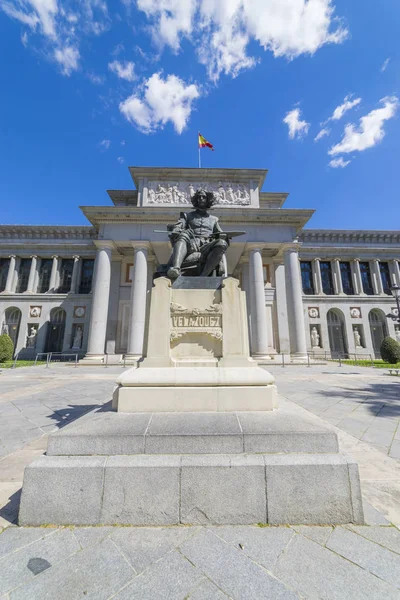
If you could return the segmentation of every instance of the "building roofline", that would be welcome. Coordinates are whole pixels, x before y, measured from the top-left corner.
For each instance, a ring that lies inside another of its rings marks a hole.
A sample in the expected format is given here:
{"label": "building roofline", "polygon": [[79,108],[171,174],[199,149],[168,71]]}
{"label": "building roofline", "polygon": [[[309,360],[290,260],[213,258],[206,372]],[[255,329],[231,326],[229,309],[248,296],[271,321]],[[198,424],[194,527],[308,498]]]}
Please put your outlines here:
{"label": "building roofline", "polygon": [[198,168],[164,167],[148,167],[130,166],[129,171],[137,190],[139,185],[139,179],[149,177],[153,179],[161,176],[165,178],[170,178],[183,177],[188,180],[211,179],[223,179],[228,177],[234,180],[255,179],[258,183],[259,189],[261,190],[268,172],[266,169],[243,169],[221,168]]}

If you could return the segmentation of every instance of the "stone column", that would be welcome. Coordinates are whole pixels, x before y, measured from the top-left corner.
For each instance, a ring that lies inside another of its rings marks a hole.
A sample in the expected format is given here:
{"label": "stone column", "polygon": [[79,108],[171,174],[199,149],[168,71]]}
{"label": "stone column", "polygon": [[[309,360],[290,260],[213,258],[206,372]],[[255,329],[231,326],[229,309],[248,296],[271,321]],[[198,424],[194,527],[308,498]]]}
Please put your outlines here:
{"label": "stone column", "polygon": [[35,280],[36,276],[37,261],[37,257],[38,256],[35,255],[31,256],[31,263],[29,276],[27,288],[26,292],[29,293],[33,293],[34,291]]}
{"label": "stone column", "polygon": [[264,276],[261,249],[257,248],[251,250],[249,256],[250,278],[251,315],[252,327],[252,342],[251,346],[252,353],[252,357],[256,359],[270,358],[267,330],[267,317],[265,299]]}
{"label": "stone column", "polygon": [[375,296],[376,295],[382,295],[383,293],[383,286],[380,271],[380,263],[378,259],[374,259],[371,261],[373,266],[372,273],[372,282]]}
{"label": "stone column", "polygon": [[5,291],[6,293],[10,293],[14,291],[13,286],[14,281],[15,277],[16,262],[16,258],[15,254],[10,256],[9,268],[6,282]]}
{"label": "stone column", "polygon": [[78,277],[80,266],[80,257],[78,256],[73,256],[74,261],[72,274],[71,283],[70,293],[75,294],[77,293],[78,281]]}
{"label": "stone column", "polygon": [[137,246],[134,250],[134,261],[131,291],[131,315],[128,339],[127,358],[136,361],[143,357],[143,349],[146,314],[147,290],[147,282],[148,272],[147,259],[148,249],[144,246]]}
{"label": "stone column", "polygon": [[320,268],[320,259],[315,257],[312,261],[312,268],[315,294],[319,295],[324,294],[322,284],[322,280]]}
{"label": "stone column", "polygon": [[332,262],[333,270],[333,281],[335,294],[339,295],[343,295],[343,288],[341,274],[340,265],[340,261],[338,258],[334,258]]}
{"label": "stone column", "polygon": [[399,261],[395,260],[391,260],[390,262],[389,260],[389,268],[391,273],[392,281],[392,285],[396,285],[400,286],[400,272]]}
{"label": "stone column", "polygon": [[360,262],[358,258],[356,258],[351,261],[351,268],[353,280],[353,285],[355,294],[358,295],[364,295],[361,276],[360,267],[359,262]]}
{"label": "stone column", "polygon": [[286,281],[289,325],[291,348],[291,355],[297,358],[304,359],[307,357],[307,346],[302,295],[302,288],[297,245],[286,249],[284,253],[284,258]]}
{"label": "stone column", "polygon": [[107,320],[108,314],[109,298],[111,274],[111,257],[113,242],[100,242],[99,240],[95,266],[91,312],[89,330],[88,347],[88,351],[85,358],[94,360],[103,359],[105,348]]}
{"label": "stone column", "polygon": [[58,273],[58,269],[59,265],[58,256],[53,256],[52,258],[53,260],[51,273],[50,278],[49,288],[48,292],[55,292],[55,290],[57,283]]}

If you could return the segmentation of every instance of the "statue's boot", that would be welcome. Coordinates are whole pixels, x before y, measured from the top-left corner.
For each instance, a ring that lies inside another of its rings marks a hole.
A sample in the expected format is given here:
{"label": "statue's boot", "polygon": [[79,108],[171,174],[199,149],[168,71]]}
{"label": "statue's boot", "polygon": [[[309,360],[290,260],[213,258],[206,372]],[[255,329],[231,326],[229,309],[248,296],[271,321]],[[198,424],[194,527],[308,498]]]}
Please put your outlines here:
{"label": "statue's boot", "polygon": [[172,280],[176,280],[181,274],[181,270],[179,268],[175,267],[172,267],[168,269],[167,273],[167,277]]}

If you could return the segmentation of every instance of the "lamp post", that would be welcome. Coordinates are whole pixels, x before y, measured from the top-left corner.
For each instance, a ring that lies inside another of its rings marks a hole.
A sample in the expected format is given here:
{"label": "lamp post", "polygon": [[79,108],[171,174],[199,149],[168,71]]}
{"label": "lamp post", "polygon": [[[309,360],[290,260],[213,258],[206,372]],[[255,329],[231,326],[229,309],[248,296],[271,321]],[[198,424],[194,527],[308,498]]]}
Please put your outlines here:
{"label": "lamp post", "polygon": [[400,286],[394,285],[390,287],[391,292],[396,301],[397,307],[397,315],[393,313],[390,313],[386,316],[394,321],[396,321],[400,324]]}

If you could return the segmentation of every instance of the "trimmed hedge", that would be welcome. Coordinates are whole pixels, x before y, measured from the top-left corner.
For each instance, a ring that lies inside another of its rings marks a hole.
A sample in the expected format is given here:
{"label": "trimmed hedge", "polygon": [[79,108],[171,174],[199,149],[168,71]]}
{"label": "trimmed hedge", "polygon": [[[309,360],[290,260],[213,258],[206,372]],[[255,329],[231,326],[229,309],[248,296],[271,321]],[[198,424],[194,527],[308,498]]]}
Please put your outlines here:
{"label": "trimmed hedge", "polygon": [[0,363],[8,361],[12,359],[13,355],[14,348],[13,343],[10,337],[6,334],[2,334],[0,337]]}
{"label": "trimmed hedge", "polygon": [[386,363],[395,364],[400,362],[400,345],[397,341],[390,337],[385,337],[381,344],[380,351],[381,357]]}

